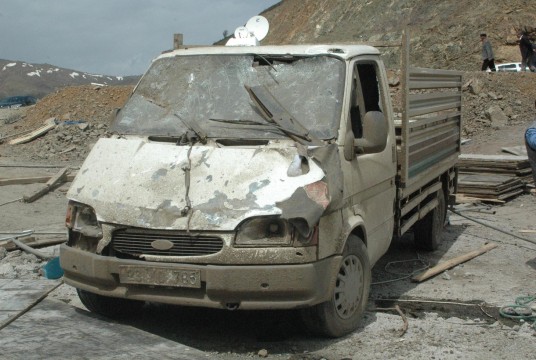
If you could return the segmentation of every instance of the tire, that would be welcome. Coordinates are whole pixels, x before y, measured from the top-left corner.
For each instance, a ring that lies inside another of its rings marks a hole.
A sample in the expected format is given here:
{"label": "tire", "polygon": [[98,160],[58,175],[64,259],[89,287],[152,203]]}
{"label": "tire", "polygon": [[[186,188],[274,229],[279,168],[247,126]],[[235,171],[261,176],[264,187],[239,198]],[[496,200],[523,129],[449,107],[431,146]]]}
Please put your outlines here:
{"label": "tire", "polygon": [[302,318],[305,325],[311,332],[321,335],[334,338],[343,336],[353,331],[357,328],[365,310],[370,289],[371,277],[371,273],[370,264],[366,248],[362,240],[358,236],[350,235],[345,246],[341,263],[335,286],[330,300],[301,311]]}
{"label": "tire", "polygon": [[116,319],[124,318],[140,311],[144,305],[143,301],[132,300],[128,299],[108,297],[89,292],[81,289],[77,289],[78,296],[85,307],[91,312],[102,315],[109,318]]}
{"label": "tire", "polygon": [[442,189],[437,192],[438,206],[430,212],[422,219],[417,222],[414,227],[414,241],[417,247],[423,250],[429,251],[433,251],[437,250],[440,244],[447,211],[447,206],[443,190]]}

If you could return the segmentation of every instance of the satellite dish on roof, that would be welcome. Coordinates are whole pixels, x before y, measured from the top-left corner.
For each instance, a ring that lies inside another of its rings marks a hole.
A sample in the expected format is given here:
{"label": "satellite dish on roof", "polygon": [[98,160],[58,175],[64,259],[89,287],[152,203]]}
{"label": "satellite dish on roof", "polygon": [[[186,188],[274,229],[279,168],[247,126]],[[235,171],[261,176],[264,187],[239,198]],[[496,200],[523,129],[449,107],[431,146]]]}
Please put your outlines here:
{"label": "satellite dish on roof", "polygon": [[245,26],[255,37],[258,41],[262,41],[268,33],[269,29],[269,25],[268,21],[265,17],[261,16],[255,16],[248,20]]}
{"label": "satellite dish on roof", "polygon": [[269,29],[269,25],[268,21],[265,17],[261,16],[254,16],[248,20],[245,26],[238,27],[234,33],[234,37],[228,40],[225,46],[256,46],[260,45],[260,41],[264,39],[268,33]]}

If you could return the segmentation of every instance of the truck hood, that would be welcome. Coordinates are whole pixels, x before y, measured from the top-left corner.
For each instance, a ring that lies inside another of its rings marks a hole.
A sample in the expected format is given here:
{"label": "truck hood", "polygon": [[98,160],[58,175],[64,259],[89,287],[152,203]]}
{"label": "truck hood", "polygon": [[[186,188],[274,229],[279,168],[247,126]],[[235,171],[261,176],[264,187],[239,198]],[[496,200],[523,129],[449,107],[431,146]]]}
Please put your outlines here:
{"label": "truck hood", "polygon": [[[100,222],[147,228],[205,230],[234,230],[239,223],[250,216],[279,215],[285,218],[305,217],[307,224],[317,221],[328,206],[331,199],[326,181],[326,172],[313,160],[298,154],[298,147],[283,148],[259,147],[249,148],[202,146],[177,146],[173,144],[149,142],[142,139],[99,139],[79,171],[67,195],[69,199],[92,206]],[[288,170],[297,164],[307,163],[307,170],[297,174]],[[188,198],[191,205],[188,209]]]}

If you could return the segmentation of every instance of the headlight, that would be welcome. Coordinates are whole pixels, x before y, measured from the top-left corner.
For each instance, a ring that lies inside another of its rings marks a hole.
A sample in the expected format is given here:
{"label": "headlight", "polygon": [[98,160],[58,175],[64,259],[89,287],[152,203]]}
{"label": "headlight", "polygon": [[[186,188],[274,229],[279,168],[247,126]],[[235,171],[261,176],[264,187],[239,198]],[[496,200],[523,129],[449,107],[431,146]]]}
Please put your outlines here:
{"label": "headlight", "polygon": [[102,229],[98,221],[94,210],[89,206],[70,201],[68,205],[66,217],[66,225],[71,231],[78,232],[87,237],[100,238],[102,237]]}
{"label": "headlight", "polygon": [[282,219],[275,217],[261,217],[249,219],[238,226],[235,241],[235,245],[240,246],[290,246],[292,241],[292,229],[289,223]]}

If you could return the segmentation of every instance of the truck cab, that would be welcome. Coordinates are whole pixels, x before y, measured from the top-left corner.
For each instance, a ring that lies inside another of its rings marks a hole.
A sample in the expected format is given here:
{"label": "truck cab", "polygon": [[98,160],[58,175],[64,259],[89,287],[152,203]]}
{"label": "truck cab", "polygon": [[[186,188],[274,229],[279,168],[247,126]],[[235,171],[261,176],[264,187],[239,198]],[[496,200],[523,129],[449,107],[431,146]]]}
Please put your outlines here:
{"label": "truck cab", "polygon": [[[89,310],[112,317],[134,314],[146,301],[235,310],[276,309],[299,309],[306,324],[314,331],[329,336],[340,336],[355,330],[365,309],[371,281],[371,267],[386,252],[400,222],[396,128],[385,70],[378,50],[368,45],[319,45],[184,48],[157,57],[113,122],[113,135],[98,141],[81,167],[67,195],[69,202],[67,214],[68,242],[61,247],[61,264],[65,272],[65,282],[77,288],[82,301]],[[424,218],[424,211],[416,219]]]}

